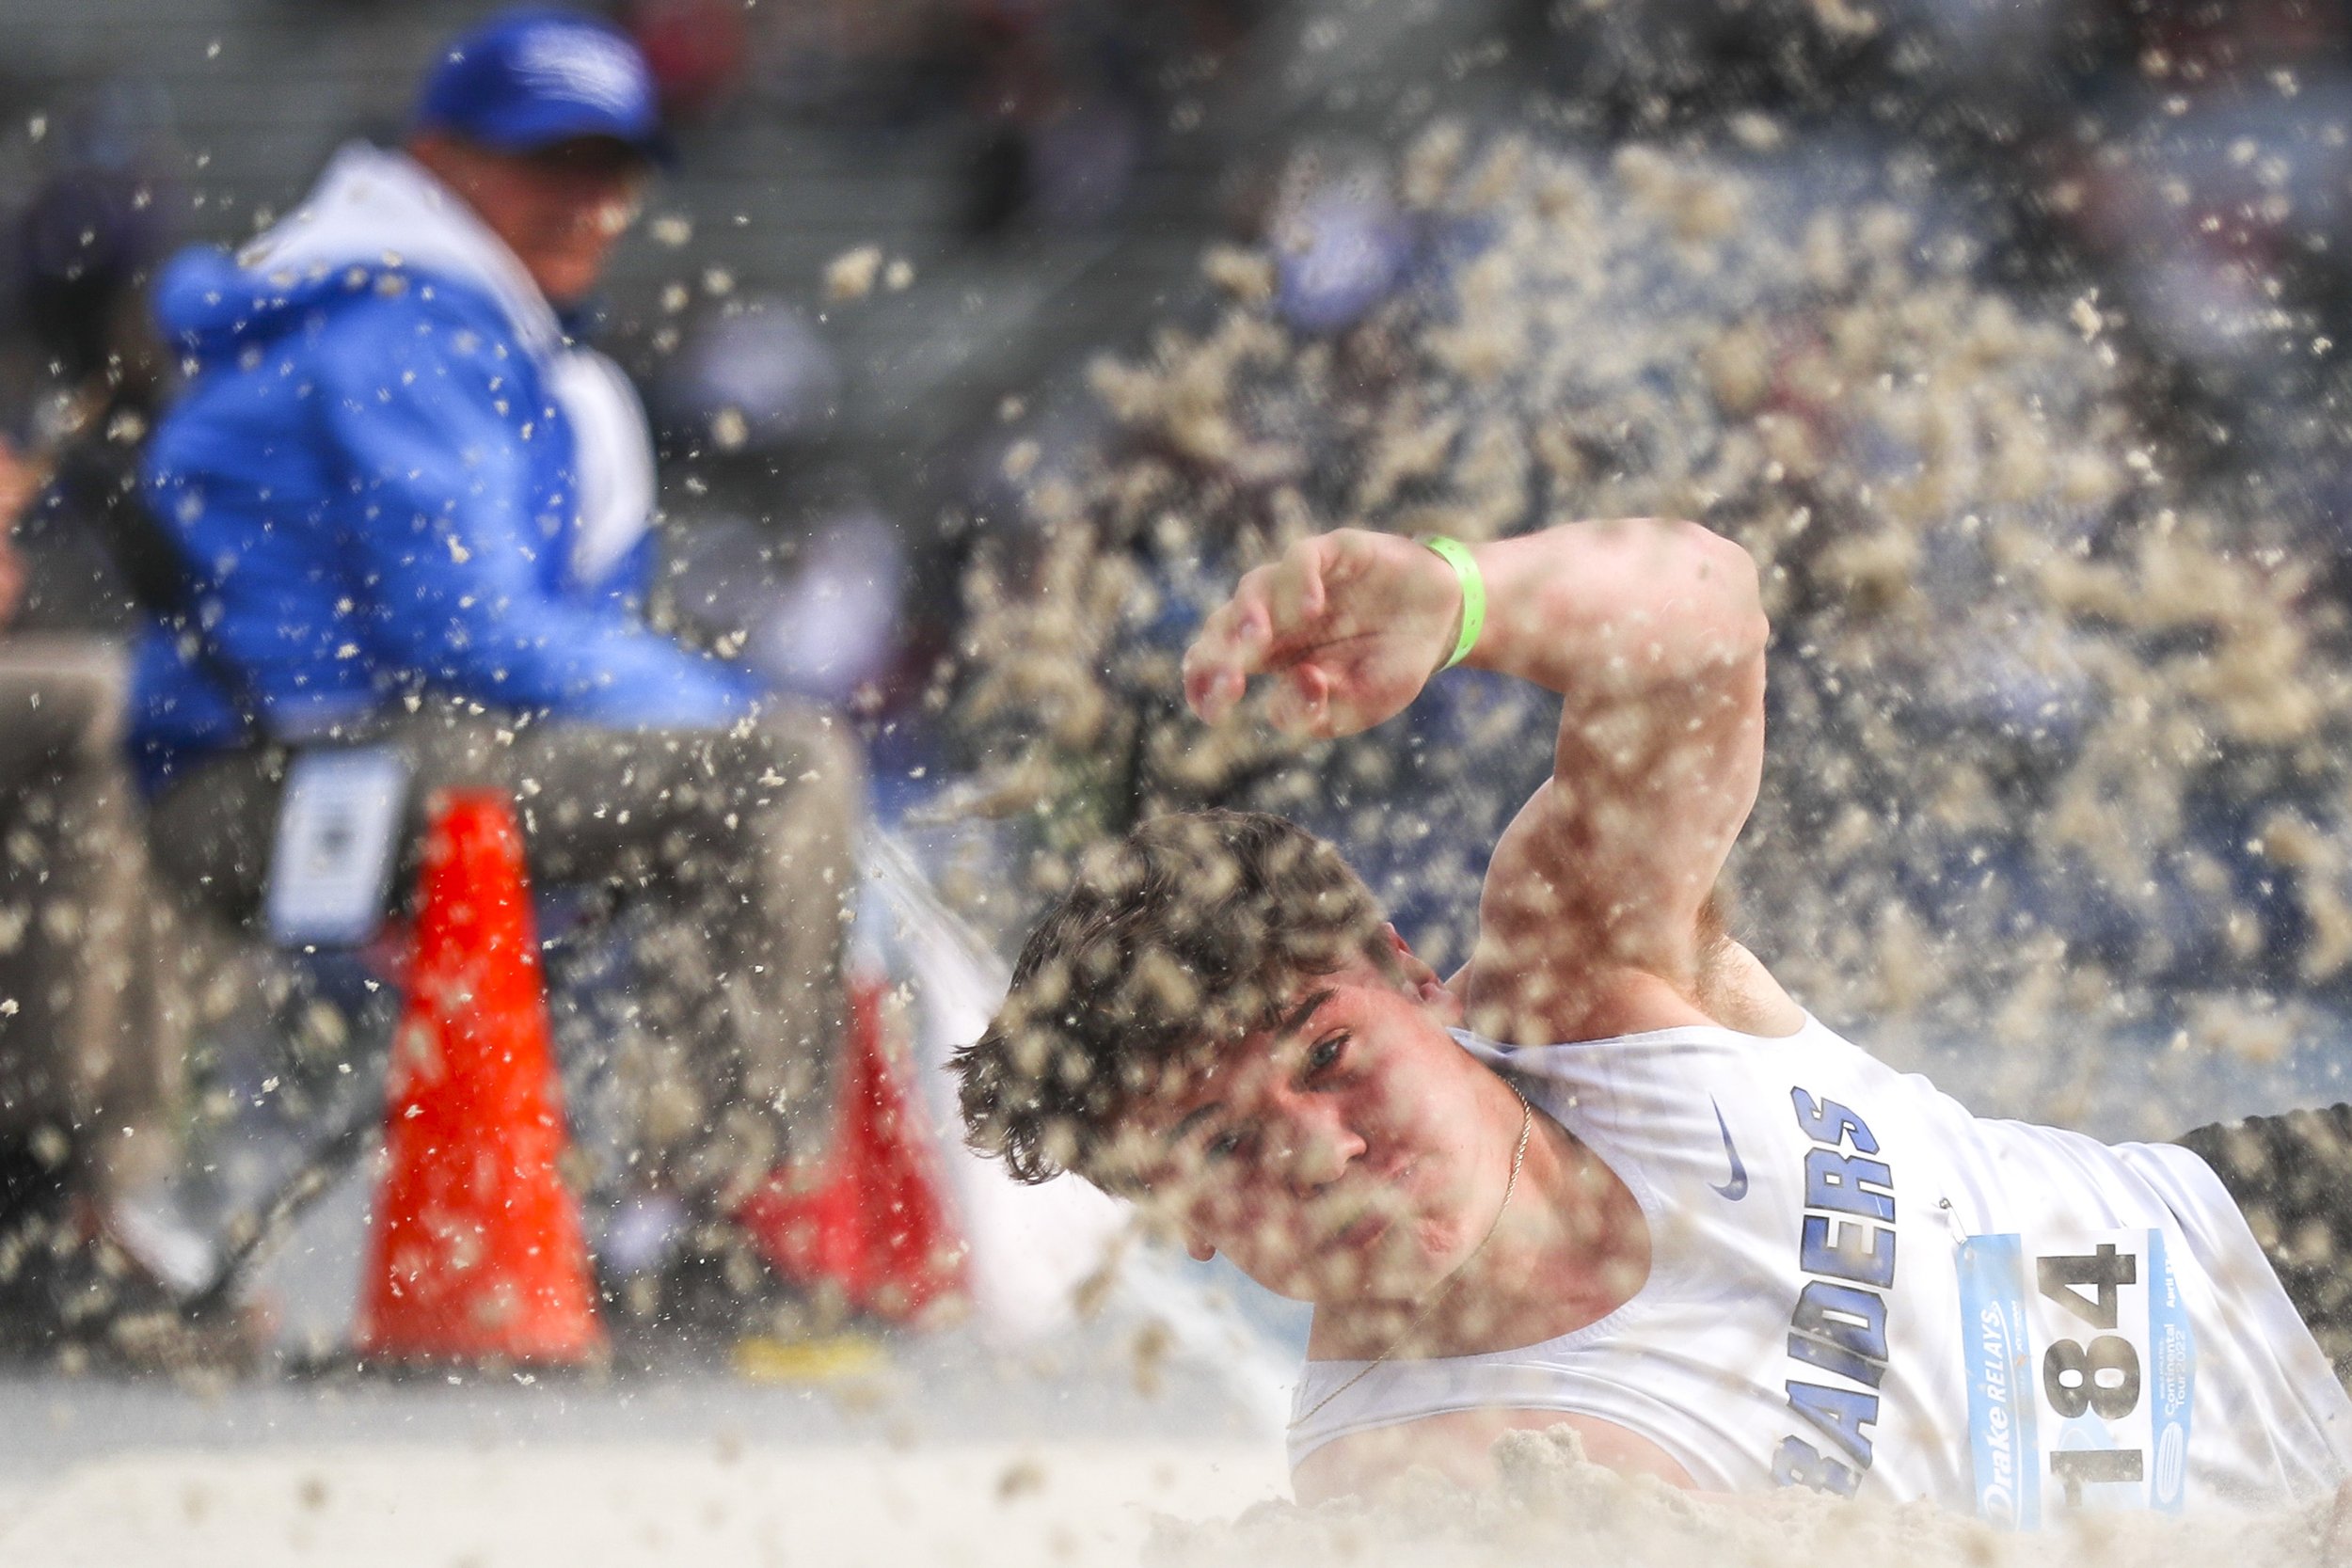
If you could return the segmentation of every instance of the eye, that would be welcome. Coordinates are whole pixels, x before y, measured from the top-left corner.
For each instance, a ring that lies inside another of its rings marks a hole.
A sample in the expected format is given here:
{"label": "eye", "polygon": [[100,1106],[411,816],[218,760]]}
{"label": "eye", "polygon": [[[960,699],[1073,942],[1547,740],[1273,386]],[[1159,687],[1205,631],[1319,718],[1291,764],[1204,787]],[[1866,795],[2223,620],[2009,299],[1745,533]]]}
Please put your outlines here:
{"label": "eye", "polygon": [[1305,1054],[1302,1071],[1302,1081],[1311,1084],[1337,1067],[1343,1058],[1351,1037],[1347,1031],[1336,1030],[1319,1038],[1311,1045]]}
{"label": "eye", "polygon": [[1245,1130],[1233,1129],[1220,1133],[1203,1146],[1203,1159],[1214,1164],[1229,1160],[1243,1151],[1248,1142]]}

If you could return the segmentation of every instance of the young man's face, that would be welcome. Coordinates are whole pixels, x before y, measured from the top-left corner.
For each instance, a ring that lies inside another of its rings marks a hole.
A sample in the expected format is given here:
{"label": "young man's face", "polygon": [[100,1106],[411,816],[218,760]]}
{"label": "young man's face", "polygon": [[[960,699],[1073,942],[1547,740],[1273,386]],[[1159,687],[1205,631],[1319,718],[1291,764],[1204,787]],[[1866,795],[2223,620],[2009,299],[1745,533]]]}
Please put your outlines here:
{"label": "young man's face", "polygon": [[1124,1130],[1152,1198],[1177,1220],[1197,1257],[1221,1251],[1258,1282],[1288,1297],[1317,1302],[1417,1299],[1471,1252],[1494,1219],[1520,1113],[1508,1088],[1461,1049],[1445,1031],[1460,1020],[1459,1005],[1408,955],[1403,978],[1362,961],[1300,985],[1277,1028],[1248,1037],[1175,1091],[1132,1115]]}

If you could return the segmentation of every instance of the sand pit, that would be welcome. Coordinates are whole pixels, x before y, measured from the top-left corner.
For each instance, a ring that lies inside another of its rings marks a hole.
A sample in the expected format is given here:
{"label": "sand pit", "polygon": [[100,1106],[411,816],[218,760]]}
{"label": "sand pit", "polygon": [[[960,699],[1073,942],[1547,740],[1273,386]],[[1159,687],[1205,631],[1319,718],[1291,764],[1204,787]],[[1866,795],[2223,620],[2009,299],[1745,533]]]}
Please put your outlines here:
{"label": "sand pit", "polygon": [[1271,1445],[980,1445],[901,1450],[627,1444],[495,1449],[389,1446],[115,1456],[74,1470],[0,1528],[0,1562],[74,1568],[142,1563],[176,1568],[271,1568],[328,1561],[345,1568],[571,1568],[691,1562],[696,1568],[897,1568],[1063,1565],[1077,1568],[1487,1568],[1592,1563],[1615,1568],[1798,1568],[1825,1561],[1900,1562],[1906,1568],[2095,1568],[2158,1561],[2174,1568],[2316,1568],[2352,1560],[2328,1552],[2328,1506],[2259,1518],[2104,1514],[2038,1535],[2011,1535],[1925,1507],[1847,1505],[1808,1493],[1701,1500],[1586,1465],[1565,1433],[1504,1438],[1499,1485],[1474,1493],[1418,1473],[1375,1498],[1304,1508],[1290,1503],[1279,1451]]}
{"label": "sand pit", "polygon": [[1920,1568],[2101,1568],[2161,1561],[2169,1568],[2229,1564],[2235,1568],[2310,1568],[2350,1560],[2327,1546],[2329,1505],[2260,1518],[2217,1515],[2171,1519],[2142,1513],[2084,1515],[2079,1523],[2032,1534],[2011,1534],[1921,1504],[1900,1508],[1842,1503],[1814,1493],[1788,1491],[1727,1499],[1697,1498],[1652,1481],[1631,1482],[1582,1461],[1572,1433],[1514,1433],[1498,1444],[1499,1485],[1474,1493],[1420,1472],[1376,1498],[1303,1509],[1285,1504],[1260,1506],[1231,1524],[1163,1525],[1146,1550],[1150,1568],[1510,1568],[1583,1564],[1611,1568],[1811,1568],[1820,1563],[1877,1562]]}
{"label": "sand pit", "polygon": [[342,1568],[578,1568],[680,1562],[699,1568],[920,1568],[925,1565],[1135,1563],[1153,1513],[1224,1519],[1285,1489],[1279,1450],[1272,1448],[992,1446],[920,1449],[739,1448],[724,1444],[510,1449],[491,1451],[391,1446],[215,1454],[129,1454],[92,1463],[46,1486],[0,1529],[0,1562],[56,1568],[263,1568],[331,1562]]}

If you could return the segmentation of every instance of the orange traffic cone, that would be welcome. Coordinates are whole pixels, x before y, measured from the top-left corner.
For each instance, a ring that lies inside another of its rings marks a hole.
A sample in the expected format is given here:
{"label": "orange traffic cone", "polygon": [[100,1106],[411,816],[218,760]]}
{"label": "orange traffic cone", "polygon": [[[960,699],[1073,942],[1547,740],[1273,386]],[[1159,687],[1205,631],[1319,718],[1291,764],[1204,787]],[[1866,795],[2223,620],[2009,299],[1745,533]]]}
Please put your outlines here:
{"label": "orange traffic cone", "polygon": [[832,1283],[851,1306],[888,1321],[908,1322],[964,1291],[965,1250],[943,1198],[943,1177],[917,1108],[898,1080],[885,1049],[882,986],[871,979],[855,979],[850,986],[850,1017],[833,1134],[825,1160],[815,1171],[779,1169],[737,1212],[763,1256],[785,1278],[803,1284]]}
{"label": "orange traffic cone", "polygon": [[450,790],[439,799],[425,847],[406,1004],[393,1048],[388,1085],[387,1173],[382,1186],[354,1342],[363,1358],[437,1362],[496,1359],[567,1365],[598,1358],[604,1348],[576,1202],[556,1170],[566,1139],[553,1074],[545,1002],[519,835],[509,801],[494,791]]}

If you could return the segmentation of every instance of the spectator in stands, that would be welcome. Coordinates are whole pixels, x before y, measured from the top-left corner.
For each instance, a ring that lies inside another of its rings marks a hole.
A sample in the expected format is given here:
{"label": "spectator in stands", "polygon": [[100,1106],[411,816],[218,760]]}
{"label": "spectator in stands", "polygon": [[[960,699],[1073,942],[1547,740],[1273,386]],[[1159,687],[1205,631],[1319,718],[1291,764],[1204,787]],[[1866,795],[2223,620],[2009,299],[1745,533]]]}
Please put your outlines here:
{"label": "spectator in stands", "polygon": [[156,182],[137,162],[101,154],[69,160],[43,182],[14,224],[16,304],[27,348],[43,367],[42,390],[35,397],[27,448],[35,467],[46,467],[48,483],[28,511],[16,518],[15,539],[27,578],[14,629],[110,634],[118,642],[143,625],[143,602],[174,570],[139,501],[139,456],[166,391],[166,357],[148,323],[144,293],[169,245]]}
{"label": "spectator in stands", "polygon": [[135,477],[135,452],[154,388],[154,361],[138,328],[140,283],[157,250],[155,226],[134,198],[135,181],[119,171],[72,166],[47,181],[14,226],[19,311],[51,372],[28,451],[0,444],[0,1351],[42,1354],[97,1352],[110,1360],[169,1360],[191,1341],[177,1333],[169,1297],[202,1278],[210,1259],[167,1201],[184,1018],[172,926],[152,894],[122,741],[126,683],[121,633],[132,614],[109,525]]}
{"label": "spectator in stands", "polygon": [[419,806],[440,785],[489,783],[515,795],[540,880],[615,884],[652,908],[630,1160],[646,1185],[625,1272],[710,1251],[727,1233],[714,1225],[689,1249],[683,1221],[723,1220],[778,1164],[817,1151],[828,1055],[844,1028],[841,974],[862,762],[841,723],[767,694],[743,672],[688,652],[642,623],[655,478],[645,417],[617,367],[571,338],[564,312],[586,297],[636,211],[659,132],[644,62],[617,30],[558,9],[505,11],[449,46],[424,83],[404,149],[344,148],[298,210],[233,257],[205,248],[181,255],[159,282],[155,312],[193,380],[156,431],[148,464],[151,502],[179,546],[188,590],[181,614],[139,649],[132,740],[153,800],[159,858],[176,881],[246,920],[262,897],[289,758],[315,746],[385,744],[405,762]]}

